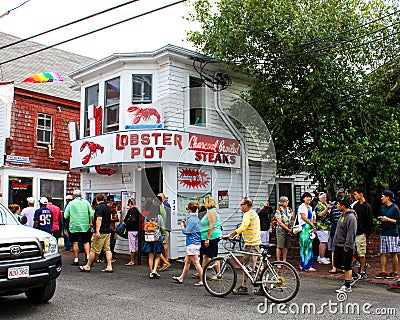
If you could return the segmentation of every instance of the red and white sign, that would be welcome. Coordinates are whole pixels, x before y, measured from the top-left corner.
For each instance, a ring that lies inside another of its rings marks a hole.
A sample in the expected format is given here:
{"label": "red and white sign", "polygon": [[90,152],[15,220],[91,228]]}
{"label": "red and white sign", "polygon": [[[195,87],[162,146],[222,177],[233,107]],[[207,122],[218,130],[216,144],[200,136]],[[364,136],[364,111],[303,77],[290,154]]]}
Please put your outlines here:
{"label": "red and white sign", "polygon": [[196,169],[184,168],[180,168],[178,171],[178,191],[196,190],[211,191],[211,170]]}
{"label": "red and white sign", "polygon": [[174,162],[203,165],[238,168],[240,167],[240,142],[232,139],[196,134],[185,132],[159,129],[161,130],[147,130],[118,132],[94,136],[75,141],[71,143],[72,155],[70,163],[72,168],[78,168],[101,165],[125,163],[145,162]]}

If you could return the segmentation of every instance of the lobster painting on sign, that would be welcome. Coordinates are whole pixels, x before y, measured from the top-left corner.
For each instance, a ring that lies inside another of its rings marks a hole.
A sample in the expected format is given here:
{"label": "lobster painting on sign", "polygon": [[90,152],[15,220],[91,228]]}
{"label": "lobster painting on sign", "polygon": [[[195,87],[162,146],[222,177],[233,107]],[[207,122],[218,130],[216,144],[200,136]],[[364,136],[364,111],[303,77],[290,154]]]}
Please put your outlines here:
{"label": "lobster painting on sign", "polygon": [[130,106],[127,110],[127,115],[126,120],[125,129],[157,129],[162,128],[162,124],[161,113],[155,105],[151,105],[149,106]]}

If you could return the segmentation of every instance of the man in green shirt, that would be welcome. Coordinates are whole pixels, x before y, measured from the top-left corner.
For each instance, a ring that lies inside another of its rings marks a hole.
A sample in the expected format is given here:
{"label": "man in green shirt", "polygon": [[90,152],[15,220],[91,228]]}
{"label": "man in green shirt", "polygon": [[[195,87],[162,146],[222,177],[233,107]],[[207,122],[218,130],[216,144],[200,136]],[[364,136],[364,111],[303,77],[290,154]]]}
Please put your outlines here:
{"label": "man in green shirt", "polygon": [[73,244],[73,250],[74,260],[72,264],[73,265],[79,266],[78,251],[78,242],[82,241],[84,245],[85,257],[87,261],[89,255],[89,251],[90,247],[89,242],[91,238],[91,233],[90,228],[92,227],[93,217],[93,211],[89,202],[81,198],[81,191],[77,189],[73,191],[74,200],[70,202],[66,208],[64,215],[66,219],[70,219],[69,226],[70,240]]}

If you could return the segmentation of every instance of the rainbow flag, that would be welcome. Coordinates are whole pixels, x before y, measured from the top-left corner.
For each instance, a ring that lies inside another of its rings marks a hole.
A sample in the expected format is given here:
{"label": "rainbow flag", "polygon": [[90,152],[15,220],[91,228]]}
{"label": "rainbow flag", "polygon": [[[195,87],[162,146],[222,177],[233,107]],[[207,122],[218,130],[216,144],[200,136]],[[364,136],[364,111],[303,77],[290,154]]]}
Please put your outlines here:
{"label": "rainbow flag", "polygon": [[57,81],[63,81],[63,80],[58,72],[44,72],[46,73],[41,73],[35,74],[23,80],[22,82],[41,83]]}

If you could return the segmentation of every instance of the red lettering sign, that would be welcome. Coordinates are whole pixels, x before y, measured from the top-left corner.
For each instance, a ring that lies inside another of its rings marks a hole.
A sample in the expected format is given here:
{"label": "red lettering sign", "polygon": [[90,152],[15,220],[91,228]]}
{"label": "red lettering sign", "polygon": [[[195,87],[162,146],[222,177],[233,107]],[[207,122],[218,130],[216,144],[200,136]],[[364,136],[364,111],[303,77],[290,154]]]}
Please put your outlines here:
{"label": "red lettering sign", "polygon": [[236,140],[225,138],[221,138],[210,136],[195,134],[190,134],[189,139],[189,150],[193,150],[197,151],[208,152],[231,155],[240,156],[240,142]]}

